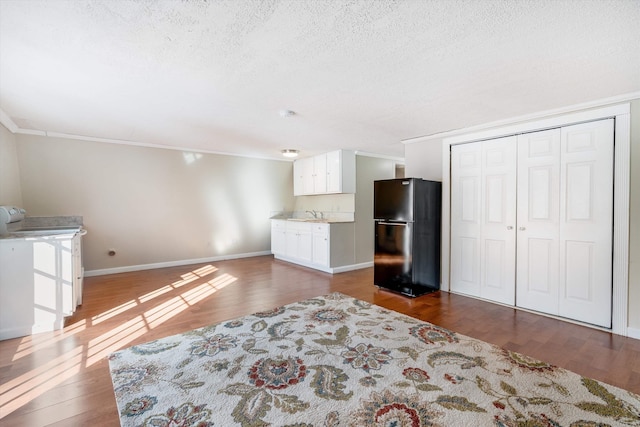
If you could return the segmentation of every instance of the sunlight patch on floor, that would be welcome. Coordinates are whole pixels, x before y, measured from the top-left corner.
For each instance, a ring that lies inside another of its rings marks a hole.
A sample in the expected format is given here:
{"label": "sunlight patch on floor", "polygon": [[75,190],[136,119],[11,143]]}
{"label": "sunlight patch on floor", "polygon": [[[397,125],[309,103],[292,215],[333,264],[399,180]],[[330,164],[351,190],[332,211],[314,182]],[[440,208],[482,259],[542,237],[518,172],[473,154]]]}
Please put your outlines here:
{"label": "sunlight patch on floor", "polygon": [[[31,370],[3,384],[0,394],[0,414],[6,416],[85,369],[104,359],[113,352],[121,349],[147,332],[166,322],[225,287],[235,282],[238,278],[225,273],[185,291],[160,304],[151,307],[143,313],[113,328],[83,345],[78,346]],[[32,336],[23,338],[13,358],[14,361],[41,350],[43,351],[62,340],[124,313],[133,308],[195,281],[217,272],[218,268],[208,264],[181,276],[182,280],[167,285],[133,300],[126,302],[88,319],[83,319],[54,334],[41,338]]]}
{"label": "sunlight patch on floor", "polygon": [[55,343],[80,332],[86,330],[86,320],[83,319],[73,324],[68,326],[64,330],[56,331],[52,333],[45,333],[24,337],[18,347],[11,361],[16,361],[23,357],[30,355],[34,352],[48,347]]}
{"label": "sunlight patch on floor", "polygon": [[111,318],[120,314],[136,306],[137,304],[135,301],[131,300],[98,315],[91,317],[91,323],[95,325],[100,323]]}

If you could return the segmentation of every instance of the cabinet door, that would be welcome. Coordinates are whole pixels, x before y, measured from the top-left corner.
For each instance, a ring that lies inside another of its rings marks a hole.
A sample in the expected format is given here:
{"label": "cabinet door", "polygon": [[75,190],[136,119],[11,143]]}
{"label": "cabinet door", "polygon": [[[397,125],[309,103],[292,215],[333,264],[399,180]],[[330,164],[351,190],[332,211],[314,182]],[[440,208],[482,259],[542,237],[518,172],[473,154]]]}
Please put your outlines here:
{"label": "cabinet door", "polygon": [[280,221],[272,220],[271,235],[271,250],[273,254],[286,254],[286,221]]}
{"label": "cabinet door", "polygon": [[302,194],[305,195],[314,194],[314,158],[312,157],[302,159],[298,160],[301,169],[302,183]]}
{"label": "cabinet door", "polygon": [[298,258],[298,229],[293,229],[287,228],[285,234],[285,241],[286,239],[285,248],[285,252],[287,256],[294,258]]}
{"label": "cabinet door", "polygon": [[61,296],[62,311],[63,315],[71,315],[75,310],[77,297],[75,291],[75,276],[73,246],[73,241],[70,237],[69,239],[61,239],[55,240],[51,239],[47,244],[55,248],[57,260],[60,264],[60,268],[58,278],[58,286],[60,290]]}
{"label": "cabinet door", "polygon": [[560,288],[559,315],[565,317],[609,328],[611,327],[612,284],[612,238],[613,216],[613,138],[614,134],[613,119],[563,127],[561,134],[560,201]]}
{"label": "cabinet door", "polygon": [[354,152],[350,150],[338,150],[327,153],[327,193],[355,193],[356,189],[356,157]]}
{"label": "cabinet door", "polygon": [[342,191],[341,178],[342,173],[341,150],[326,153],[326,162],[327,168],[326,172],[327,180],[327,187],[326,191],[329,193],[339,193]]}
{"label": "cabinet door", "polygon": [[293,176],[294,196],[303,195],[304,193],[304,163],[302,158],[293,162]]}
{"label": "cabinet door", "polygon": [[75,306],[82,305],[83,299],[83,274],[84,276],[82,261],[82,248],[81,250],[82,233],[78,232],[72,239],[73,251],[73,281],[74,279],[73,287]]}
{"label": "cabinet door", "polygon": [[313,194],[322,194],[327,192],[327,158],[326,154],[322,154],[314,157],[313,160],[314,167],[313,171],[314,187]]}
{"label": "cabinet door", "polygon": [[313,247],[312,238],[312,233],[310,229],[303,229],[299,230],[298,235],[298,251],[297,256],[300,260],[311,262],[312,260],[312,251]]}
{"label": "cabinet door", "polygon": [[313,236],[312,263],[328,267],[329,265],[329,224],[320,224],[314,226]]}
{"label": "cabinet door", "polygon": [[34,305],[34,279],[35,275],[33,262],[34,258],[33,245],[30,241],[23,240],[6,240],[0,241],[0,340],[23,336],[31,334],[33,324],[35,320]]}
{"label": "cabinet door", "polygon": [[559,232],[560,128],[551,130],[518,135],[518,148],[517,253],[517,306],[552,314],[558,314],[559,282]]}

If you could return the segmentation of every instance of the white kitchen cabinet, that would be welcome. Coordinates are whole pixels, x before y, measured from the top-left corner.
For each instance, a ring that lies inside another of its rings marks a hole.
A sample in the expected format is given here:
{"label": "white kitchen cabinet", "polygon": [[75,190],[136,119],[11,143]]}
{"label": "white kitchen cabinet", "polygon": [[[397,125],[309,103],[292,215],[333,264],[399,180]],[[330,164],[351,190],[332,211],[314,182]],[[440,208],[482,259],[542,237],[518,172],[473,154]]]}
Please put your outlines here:
{"label": "white kitchen cabinet", "polygon": [[[301,159],[294,161],[294,195],[301,195],[322,194],[327,192],[327,156],[324,154],[316,156]],[[297,179],[298,185],[296,186],[296,181]]]}
{"label": "white kitchen cabinet", "polygon": [[323,271],[332,273],[354,264],[355,260],[355,246],[354,223],[323,223],[299,221],[272,220],[272,252],[275,258]]}
{"label": "white kitchen cabinet", "polygon": [[285,221],[286,237],[286,248],[285,252],[288,257],[296,258],[306,262],[311,262],[312,258],[312,228],[310,223],[300,222]]}
{"label": "white kitchen cabinet", "polygon": [[83,303],[83,286],[84,268],[82,264],[82,247],[81,242],[83,233],[86,234],[86,231],[82,231],[75,234],[72,240],[72,248],[73,258],[72,262],[74,279],[73,288],[75,303],[74,309]]}
{"label": "white kitchen cabinet", "polygon": [[277,254],[286,254],[286,221],[278,220],[272,220],[271,231],[271,249],[272,253]]}
{"label": "white kitchen cabinet", "polygon": [[309,189],[311,194],[322,194],[327,192],[327,157],[325,153],[321,155],[315,156],[313,158],[313,174],[312,172],[313,180],[313,187]]}
{"label": "white kitchen cabinet", "polygon": [[314,157],[305,158],[303,159],[297,160],[293,163],[298,163],[298,170],[301,175],[301,179],[302,185],[300,194],[305,195],[314,193],[315,179],[315,159]]}
{"label": "white kitchen cabinet", "polygon": [[294,196],[303,195],[304,193],[304,179],[306,172],[307,164],[303,161],[307,159],[300,159],[293,162],[293,182]]}
{"label": "white kitchen cabinet", "polygon": [[355,152],[346,150],[337,150],[326,154],[327,188],[326,193],[355,193],[356,179],[356,169]]}
{"label": "white kitchen cabinet", "polygon": [[64,328],[64,318],[74,312],[78,302],[82,302],[81,291],[81,276],[82,272],[79,243],[76,239],[80,239],[80,233],[5,239],[0,239],[0,339],[7,339]]}
{"label": "white kitchen cabinet", "polygon": [[294,195],[309,195],[335,193],[355,193],[355,155],[354,151],[340,150],[335,151],[311,157],[296,160],[293,167],[294,179]]}
{"label": "white kitchen cabinet", "polygon": [[329,250],[330,224],[317,224],[313,223],[312,240],[313,244],[312,253],[312,263],[325,267],[329,267]]}

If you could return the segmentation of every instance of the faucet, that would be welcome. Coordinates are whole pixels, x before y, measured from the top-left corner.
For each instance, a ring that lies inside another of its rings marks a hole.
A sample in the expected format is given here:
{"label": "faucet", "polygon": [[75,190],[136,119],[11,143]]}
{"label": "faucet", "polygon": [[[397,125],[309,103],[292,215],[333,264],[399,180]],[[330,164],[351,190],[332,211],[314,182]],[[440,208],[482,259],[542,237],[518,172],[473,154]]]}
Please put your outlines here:
{"label": "faucet", "polygon": [[320,219],[324,218],[323,217],[323,213],[322,212],[318,212],[314,210],[310,211],[307,210],[306,213],[310,213],[313,217],[314,219],[318,219],[318,215],[320,215]]}

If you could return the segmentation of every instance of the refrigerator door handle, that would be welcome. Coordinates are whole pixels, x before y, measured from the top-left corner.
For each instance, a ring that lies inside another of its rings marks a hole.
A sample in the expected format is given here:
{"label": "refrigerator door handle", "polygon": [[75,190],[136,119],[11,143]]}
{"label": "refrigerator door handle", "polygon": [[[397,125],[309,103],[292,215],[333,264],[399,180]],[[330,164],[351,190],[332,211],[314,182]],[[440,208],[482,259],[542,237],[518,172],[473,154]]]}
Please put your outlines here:
{"label": "refrigerator door handle", "polygon": [[382,225],[399,226],[404,226],[408,224],[406,222],[396,223],[382,222],[378,222],[376,223]]}

